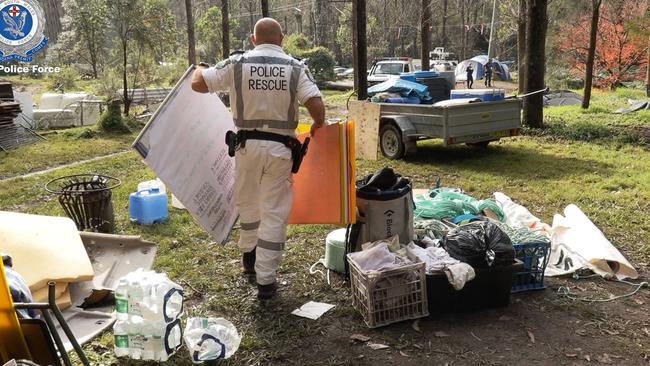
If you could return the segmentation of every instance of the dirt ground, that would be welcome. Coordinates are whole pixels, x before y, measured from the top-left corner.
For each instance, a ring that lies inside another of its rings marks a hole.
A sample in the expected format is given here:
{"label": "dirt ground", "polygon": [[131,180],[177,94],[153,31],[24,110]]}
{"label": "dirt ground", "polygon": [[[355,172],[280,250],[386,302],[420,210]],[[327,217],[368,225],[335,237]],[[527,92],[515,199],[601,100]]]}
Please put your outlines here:
{"label": "dirt ground", "polygon": [[[559,286],[569,286],[576,297],[607,298],[612,294],[617,295],[631,292],[634,287],[597,278],[579,280],[547,278],[547,289],[511,295],[510,306],[474,312],[437,314],[415,321],[407,321],[372,330],[360,325],[359,316],[354,312],[323,315],[325,320],[329,317],[331,323],[317,334],[302,339],[296,351],[279,356],[277,364],[309,365],[314,364],[339,365],[581,365],[597,364],[630,365],[647,364],[650,357],[650,316],[648,312],[649,292],[644,288],[634,296],[597,304],[568,299],[557,293]],[[353,334],[360,334],[371,338],[366,342],[350,339]],[[387,349],[373,350],[370,343],[387,345]]]}

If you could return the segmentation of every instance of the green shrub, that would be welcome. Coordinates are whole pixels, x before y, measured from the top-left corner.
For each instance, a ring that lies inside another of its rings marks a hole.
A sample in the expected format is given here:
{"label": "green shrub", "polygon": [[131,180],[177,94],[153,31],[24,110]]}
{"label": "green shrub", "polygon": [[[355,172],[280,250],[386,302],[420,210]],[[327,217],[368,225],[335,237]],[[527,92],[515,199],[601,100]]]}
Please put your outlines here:
{"label": "green shrub", "polygon": [[108,108],[101,116],[97,124],[99,129],[104,132],[115,133],[129,133],[130,131],[124,122],[122,116],[120,103],[113,101],[108,104]]}
{"label": "green shrub", "polygon": [[333,54],[327,49],[323,47],[314,47],[305,35],[299,33],[286,36],[283,48],[288,54],[299,58],[304,59],[314,77],[317,82],[321,82],[334,79],[335,75],[333,69],[335,65],[335,60]]}
{"label": "green shrub", "polygon": [[301,33],[295,33],[285,37],[284,40],[283,47],[286,53],[296,57],[302,57],[301,55],[304,51],[313,47],[311,43],[305,35]]}
{"label": "green shrub", "polygon": [[53,73],[48,76],[48,88],[52,90],[57,90],[63,92],[75,89],[77,86],[76,82],[80,79],[80,75],[75,68],[68,66],[64,66],[59,73]]}

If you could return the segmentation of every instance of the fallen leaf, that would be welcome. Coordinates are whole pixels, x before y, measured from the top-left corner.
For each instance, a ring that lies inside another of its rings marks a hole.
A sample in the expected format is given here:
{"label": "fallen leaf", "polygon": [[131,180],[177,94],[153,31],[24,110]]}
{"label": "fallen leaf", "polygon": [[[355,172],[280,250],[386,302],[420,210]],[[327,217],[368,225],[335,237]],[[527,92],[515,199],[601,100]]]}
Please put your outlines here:
{"label": "fallen leaf", "polygon": [[366,344],[372,349],[375,350],[381,350],[389,348],[389,346],[384,344],[374,343],[370,342]]}
{"label": "fallen leaf", "polygon": [[372,338],[362,334],[354,334],[350,336],[351,341],[352,340],[362,342],[366,342],[370,340]]}
{"label": "fallen leaf", "polygon": [[421,350],[424,348],[419,344],[413,344],[413,348],[414,347]]}
{"label": "fallen leaf", "polygon": [[530,340],[530,342],[534,344],[535,342],[535,338],[534,334],[530,331],[527,331],[527,334]]}
{"label": "fallen leaf", "polygon": [[398,352],[401,353],[399,354],[405,357],[409,357],[409,355],[408,355],[402,351]]}
{"label": "fallen leaf", "polygon": [[421,330],[419,326],[419,319],[417,319],[412,323],[412,327],[415,331],[420,332],[421,332]]}
{"label": "fallen leaf", "polygon": [[575,354],[565,354],[566,357],[573,358],[575,358],[579,355]]}
{"label": "fallen leaf", "polygon": [[591,358],[590,355],[586,355],[582,357],[586,360],[586,361],[591,362]]}
{"label": "fallen leaf", "polygon": [[587,331],[583,329],[577,329],[576,328],[575,333],[582,336],[586,336],[587,335]]}
{"label": "fallen leaf", "polygon": [[508,321],[512,320],[512,317],[506,316],[507,315],[503,315],[497,320],[502,321]]}
{"label": "fallen leaf", "polygon": [[231,260],[227,263],[232,264],[236,264],[240,262],[240,260],[238,259],[235,259]]}
{"label": "fallen leaf", "polygon": [[449,333],[448,335],[446,332],[442,331],[436,331],[434,334],[435,337],[441,338],[445,337],[449,337]]}
{"label": "fallen leaf", "polygon": [[643,305],[644,303],[644,302],[638,299],[634,299],[634,302],[638,305]]}

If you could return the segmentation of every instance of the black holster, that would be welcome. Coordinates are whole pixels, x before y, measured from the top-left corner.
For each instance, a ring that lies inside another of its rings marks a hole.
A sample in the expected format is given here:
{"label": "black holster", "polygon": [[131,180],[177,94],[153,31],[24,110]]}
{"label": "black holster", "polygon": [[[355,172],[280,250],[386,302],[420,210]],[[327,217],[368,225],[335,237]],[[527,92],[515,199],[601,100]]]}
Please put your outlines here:
{"label": "black holster", "polygon": [[228,146],[228,152],[229,156],[234,157],[237,150],[241,148],[245,147],[246,140],[263,140],[279,142],[283,144],[291,150],[292,160],[292,173],[296,174],[298,172],[303,159],[307,152],[308,147],[310,140],[309,136],[306,138],[304,143],[293,137],[264,131],[254,130],[239,130],[238,132],[230,131],[226,133],[225,141]]}

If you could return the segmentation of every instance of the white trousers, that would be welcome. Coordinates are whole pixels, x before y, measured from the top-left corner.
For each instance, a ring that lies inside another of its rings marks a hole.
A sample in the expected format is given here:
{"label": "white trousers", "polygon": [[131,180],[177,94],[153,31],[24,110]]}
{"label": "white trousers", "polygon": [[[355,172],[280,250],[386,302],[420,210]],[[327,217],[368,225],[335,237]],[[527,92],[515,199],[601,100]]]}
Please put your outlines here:
{"label": "white trousers", "polygon": [[249,252],[256,248],[256,259],[255,268],[258,285],[267,285],[275,282],[277,269],[281,261],[286,238],[286,230],[289,216],[293,201],[292,178],[291,168],[292,164],[290,149],[278,142],[259,140],[247,140],[244,147],[236,152],[236,197],[240,218],[241,227],[239,245],[242,252]]}

